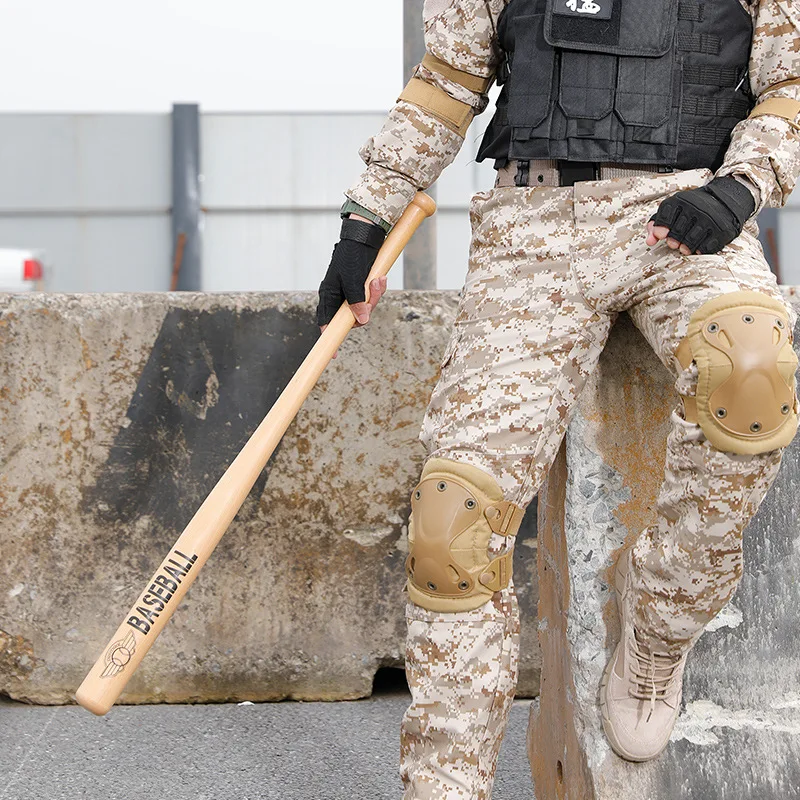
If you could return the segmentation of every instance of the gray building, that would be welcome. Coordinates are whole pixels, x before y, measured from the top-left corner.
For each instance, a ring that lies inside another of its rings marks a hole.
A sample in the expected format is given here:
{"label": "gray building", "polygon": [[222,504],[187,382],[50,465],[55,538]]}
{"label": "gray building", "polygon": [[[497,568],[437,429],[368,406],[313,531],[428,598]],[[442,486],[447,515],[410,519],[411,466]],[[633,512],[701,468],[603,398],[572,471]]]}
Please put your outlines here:
{"label": "gray building", "polygon": [[[168,290],[174,257],[172,225],[172,114],[0,114],[0,247],[41,248],[47,252],[46,290],[71,292]],[[361,144],[381,127],[385,114],[379,113],[319,113],[201,114],[199,118],[201,275],[200,288],[209,291],[309,290],[317,287],[337,235],[342,194],[363,168],[357,152]],[[490,115],[479,116],[459,157],[438,182],[438,288],[459,288],[465,272],[469,238],[467,207],[471,193],[492,186],[492,164],[473,161],[480,135]],[[800,193],[778,217],[781,276],[784,283],[800,283],[800,264],[794,256],[800,245]],[[400,264],[390,276],[390,288],[402,287]]]}

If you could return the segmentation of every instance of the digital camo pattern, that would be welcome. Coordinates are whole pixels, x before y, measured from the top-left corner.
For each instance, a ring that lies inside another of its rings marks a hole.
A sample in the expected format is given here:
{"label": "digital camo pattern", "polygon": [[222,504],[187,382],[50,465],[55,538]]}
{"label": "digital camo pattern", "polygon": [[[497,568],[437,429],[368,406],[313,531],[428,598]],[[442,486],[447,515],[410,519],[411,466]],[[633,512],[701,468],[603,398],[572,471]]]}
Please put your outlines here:
{"label": "digital camo pattern", "polygon": [[464,461],[488,472],[497,480],[507,499],[524,508],[535,495],[556,453],[578,395],[598,359],[610,327],[610,317],[595,312],[582,297],[570,255],[574,242],[574,202],[572,190],[509,187],[476,194],[472,201],[470,213],[473,232],[469,268],[451,338],[443,359],[441,376],[430,400],[420,437],[432,455]]}
{"label": "digital camo pattern", "polygon": [[[736,127],[723,165],[717,174],[722,175],[737,173],[746,175],[758,188],[761,195],[757,210],[784,205],[800,177],[800,131],[793,128],[787,121],[775,116],[765,116],[742,121]],[[754,20],[754,34],[750,65],[751,90],[758,98],[785,97],[800,101],[800,85],[783,87],[767,93],[768,88],[779,82],[800,78],[800,4],[795,0],[763,0],[752,5]]]}
{"label": "digital camo pattern", "polygon": [[498,17],[508,3],[508,0],[450,0],[446,2],[439,0],[426,0],[423,12],[426,50],[456,68],[465,72],[487,78],[493,76],[500,60],[496,40],[496,30]]}
{"label": "digital camo pattern", "polygon": [[800,77],[800,46],[798,38],[800,34],[800,7],[795,0],[763,0],[752,5],[754,24],[754,35],[751,53],[750,72],[751,88],[755,95],[760,95],[769,87],[779,82]]}
{"label": "digital camo pattern", "polygon": [[684,421],[676,411],[672,414],[672,429],[668,438],[665,477],[657,502],[658,522],[643,533],[634,546],[632,579],[636,592],[632,598],[637,628],[662,649],[678,655],[684,653],[706,626],[724,607],[730,599],[742,575],[742,534],[776,476],[781,461],[781,451],[749,456],[719,453],[709,446],[698,426]]}
{"label": "digital camo pattern", "polygon": [[[380,133],[370,139],[359,152],[367,167],[355,184],[346,192],[347,196],[391,223],[396,223],[417,189],[428,187],[454,159],[464,141],[441,122],[405,103],[397,103]],[[426,50],[454,67],[483,77],[493,77],[498,64],[497,20],[508,0],[426,0],[424,16]],[[742,121],[736,128],[728,155],[718,174],[744,173],[760,191],[760,207],[783,205],[800,175],[800,135],[784,120],[771,116]],[[750,5],[742,0],[743,7],[750,7],[756,25],[750,67],[750,81],[753,92],[758,95],[777,82],[800,76],[800,5],[794,0],[761,0]],[[416,77],[436,84],[456,99],[471,104],[479,114],[486,106],[486,97],[466,91],[434,73],[417,68]],[[800,87],[789,87],[772,92],[772,96],[785,96],[800,100]]]}
{"label": "digital camo pattern", "polygon": [[[431,456],[455,459],[486,470],[500,483],[506,499],[525,507],[537,493],[559,446],[580,393],[599,356],[616,314],[626,310],[674,376],[679,392],[693,395],[697,380],[696,368],[682,369],[674,354],[694,311],[713,296],[740,290],[761,291],[783,302],[751,225],[720,254],[684,257],[662,243],[650,249],[645,242],[645,224],[665,196],[706,183],[713,175],[708,169],[666,175],[651,175],[582,183],[570,188],[498,188],[475,195],[470,207],[473,232],[469,268],[451,340],[443,358],[441,376],[431,399],[420,436]],[[781,453],[750,456],[723,454],[710,447],[699,427],[683,420],[679,404],[673,415],[657,524],[643,533],[635,545],[633,612],[639,631],[682,653],[731,596],[741,575],[742,532],[775,477]],[[516,650],[505,650],[499,630],[512,631],[519,625],[516,607],[504,592],[475,612],[442,615],[409,605],[408,674],[414,699],[402,726],[402,766],[407,798],[489,798],[491,773],[506,715],[486,710],[491,687],[503,685],[502,698],[512,695],[516,675]],[[508,676],[498,675],[496,666],[507,663]],[[506,628],[499,627],[498,612],[507,616]]]}
{"label": "digital camo pattern", "polygon": [[381,132],[367,141],[360,151],[361,157],[369,166],[358,182],[345,193],[348,197],[394,225],[415,196],[416,190],[427,188],[436,180],[443,169],[453,161],[464,139],[428,113],[409,103],[399,102],[392,110]]}
{"label": "digital camo pattern", "polygon": [[[458,459],[488,471],[498,480],[508,500],[525,506],[537,492],[555,454],[581,390],[596,362],[616,313],[626,308],[676,378],[679,390],[690,394],[697,376],[691,368],[683,373],[673,354],[694,309],[718,293],[750,288],[780,297],[750,226],[721,255],[682,257],[661,244],[651,250],[644,243],[643,226],[665,196],[709,181],[709,170],[581,184],[574,188],[502,188],[478,194],[472,202],[473,241],[468,275],[458,317],[421,435],[432,455]],[[518,614],[511,587],[477,611],[442,615],[409,604],[408,677],[414,700],[402,723],[402,771],[406,800],[489,798],[496,759],[516,681]],[[659,499],[659,522],[636,542],[634,617],[642,631],[683,651],[733,593],[741,571],[741,533],[775,475],[781,455],[735,456],[712,451],[698,427],[685,422],[676,410],[668,446],[665,479]],[[367,169],[347,195],[391,223],[396,222],[418,188],[428,187],[453,159],[464,141],[445,125],[410,104],[397,103],[382,131],[360,150]],[[495,23],[507,0],[426,0],[425,31],[427,50],[456,68],[489,77],[497,67]],[[740,122],[720,174],[743,174],[760,191],[760,206],[784,204],[800,173],[800,138],[783,119],[766,117]],[[791,0],[761,0],[751,6],[757,30],[750,65],[751,85],[757,94],[779,80],[798,77],[798,6]],[[487,101],[420,67],[415,74],[480,112]],[[774,93],[799,98],[800,89],[792,87]]]}
{"label": "digital camo pattern", "polygon": [[511,585],[478,610],[456,613],[429,612],[412,603],[407,604],[408,634],[406,652],[406,671],[413,703],[406,712],[402,722],[400,767],[405,800],[489,800],[500,746],[513,700],[518,674],[519,650],[519,613],[514,592]]}
{"label": "digital camo pattern", "polygon": [[[369,139],[359,152],[367,167],[355,184],[345,192],[348,197],[392,224],[398,220],[418,189],[428,188],[456,157],[464,140],[443,123],[416,107],[404,102],[397,102],[380,133]],[[497,18],[508,0],[425,0],[424,21],[426,50],[455,68],[480,77],[493,77],[499,60],[495,32]],[[482,113],[488,102],[486,95],[471,92],[438,74],[418,66],[414,73],[415,77],[438,86],[456,100],[472,105],[476,113]]]}

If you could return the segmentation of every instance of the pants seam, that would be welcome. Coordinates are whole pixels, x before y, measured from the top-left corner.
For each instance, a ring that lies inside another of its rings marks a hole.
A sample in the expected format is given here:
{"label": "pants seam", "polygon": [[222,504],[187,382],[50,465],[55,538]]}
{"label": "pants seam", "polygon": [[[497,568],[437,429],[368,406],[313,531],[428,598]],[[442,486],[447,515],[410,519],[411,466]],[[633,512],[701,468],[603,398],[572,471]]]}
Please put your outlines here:
{"label": "pants seam", "polygon": [[[598,312],[597,305],[590,300],[586,295],[586,288],[580,279],[576,270],[574,254],[577,246],[573,243],[569,246],[569,257],[570,273],[575,284],[579,295],[585,304],[596,313]],[[574,211],[575,205],[574,188],[572,196],[573,206],[573,218],[572,220],[574,229],[577,234],[578,226]]]}
{"label": "pants seam", "polygon": [[509,624],[514,615],[503,614],[503,644],[501,648],[500,661],[497,671],[497,680],[493,692],[491,704],[488,709],[486,725],[484,727],[479,748],[478,767],[479,775],[484,760],[489,727],[493,713],[497,705],[499,690],[499,686],[505,671],[504,665],[513,644],[514,631],[509,631]]}

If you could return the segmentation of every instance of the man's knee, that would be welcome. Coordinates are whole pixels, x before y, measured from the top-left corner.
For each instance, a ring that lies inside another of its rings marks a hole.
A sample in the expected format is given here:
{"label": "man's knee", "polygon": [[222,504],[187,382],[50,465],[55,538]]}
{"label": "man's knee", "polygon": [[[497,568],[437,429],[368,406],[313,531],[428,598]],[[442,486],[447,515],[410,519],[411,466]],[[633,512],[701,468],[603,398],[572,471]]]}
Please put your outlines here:
{"label": "man's knee", "polygon": [[[428,610],[449,612],[473,610],[488,602],[494,593],[508,586],[511,575],[511,538],[516,535],[524,513],[523,509],[503,499],[503,493],[494,478],[478,468],[447,459],[437,458],[426,463],[420,482],[412,494],[412,513],[409,528],[409,555],[406,561],[409,594],[411,601]],[[492,533],[509,537],[508,547],[502,555],[493,557],[488,553]]]}
{"label": "man's knee", "polygon": [[797,431],[798,413],[795,377],[798,360],[793,348],[789,317],[781,301],[762,293],[751,291],[738,291],[718,296],[697,308],[690,321],[688,333],[678,350],[678,357],[685,368],[692,360],[696,363],[698,374],[696,397],[683,397],[687,421],[698,423],[712,446],[721,451],[739,454],[765,453],[788,445]]}

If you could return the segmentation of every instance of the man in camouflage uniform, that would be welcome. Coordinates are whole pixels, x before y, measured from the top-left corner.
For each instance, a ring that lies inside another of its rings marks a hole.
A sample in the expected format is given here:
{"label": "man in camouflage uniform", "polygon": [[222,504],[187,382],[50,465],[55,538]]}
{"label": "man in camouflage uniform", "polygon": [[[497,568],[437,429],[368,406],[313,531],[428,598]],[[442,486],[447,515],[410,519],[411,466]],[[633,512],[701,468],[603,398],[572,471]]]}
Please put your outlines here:
{"label": "man in camouflage uniform", "polygon": [[456,321],[420,435],[430,455],[411,501],[407,670],[413,701],[402,722],[401,770],[407,798],[489,798],[498,753],[517,679],[519,621],[510,568],[513,539],[524,509],[536,494],[554,458],[580,394],[619,312],[626,310],[673,376],[681,399],[673,414],[657,520],[618,561],[616,580],[624,633],[604,676],[601,699],[605,729],[614,750],[629,760],[653,759],[666,745],[678,711],[685,656],[706,625],[728,602],[742,573],[742,532],[769,488],[797,424],[791,333],[795,320],[762,256],[754,219],[761,208],[784,205],[800,173],[800,8],[795,0],[648,0],[646,15],[639,0],[426,0],[424,18],[427,54],[384,125],[361,151],[367,170],[345,195],[343,234],[320,292],[319,323],[324,325],[345,298],[363,324],[385,289],[385,281],[373,281],[369,303],[360,288],[384,236],[419,190],[429,187],[458,152],[472,117],[485,109],[492,80],[505,84],[479,155],[496,159],[496,187],[476,194],[471,203],[472,240],[469,267]]}

